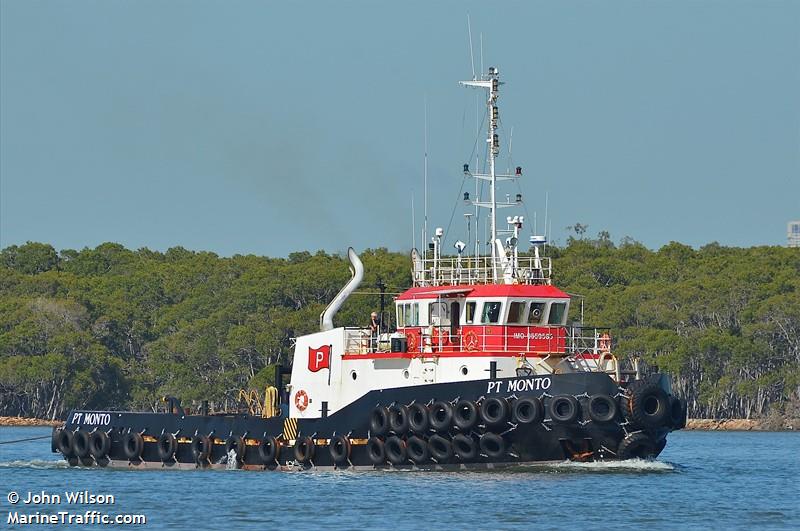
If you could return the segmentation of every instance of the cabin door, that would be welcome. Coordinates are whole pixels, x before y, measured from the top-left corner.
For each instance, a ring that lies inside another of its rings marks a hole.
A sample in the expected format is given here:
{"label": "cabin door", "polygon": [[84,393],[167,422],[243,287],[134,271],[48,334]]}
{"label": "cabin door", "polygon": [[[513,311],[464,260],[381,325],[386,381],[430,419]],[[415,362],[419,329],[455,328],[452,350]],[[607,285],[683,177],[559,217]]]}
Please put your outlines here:
{"label": "cabin door", "polygon": [[455,301],[451,303],[450,312],[451,320],[450,333],[451,341],[455,342],[459,338],[460,316],[460,306],[459,302]]}

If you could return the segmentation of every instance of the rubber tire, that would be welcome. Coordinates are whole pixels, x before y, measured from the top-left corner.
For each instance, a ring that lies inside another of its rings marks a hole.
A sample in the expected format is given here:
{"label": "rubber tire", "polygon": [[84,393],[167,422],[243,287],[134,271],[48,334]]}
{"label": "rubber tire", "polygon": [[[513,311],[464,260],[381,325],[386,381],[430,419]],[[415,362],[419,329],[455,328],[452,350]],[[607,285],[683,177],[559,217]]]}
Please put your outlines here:
{"label": "rubber tire", "polygon": [[257,453],[262,464],[267,465],[274,463],[277,459],[280,446],[277,440],[274,436],[267,436],[259,442]]}
{"label": "rubber tire", "polygon": [[173,458],[177,449],[177,443],[175,437],[170,432],[165,432],[158,437],[157,444],[157,450],[159,458],[163,461]]}
{"label": "rubber tire", "polygon": [[75,457],[73,446],[74,437],[73,433],[65,429],[61,429],[58,433],[58,438],[56,443],[58,451],[62,453],[66,457]]}
{"label": "rubber tire", "polygon": [[553,422],[561,424],[570,424],[574,422],[578,419],[580,412],[580,406],[578,401],[573,395],[559,395],[554,397],[549,401],[548,410],[550,416]]}
{"label": "rubber tire", "polygon": [[453,424],[459,429],[464,432],[468,432],[477,425],[479,418],[479,411],[478,407],[474,402],[467,400],[459,400],[454,407],[453,420]]}
{"label": "rubber tire", "polygon": [[428,441],[428,446],[431,456],[438,462],[446,462],[452,459],[453,455],[453,448],[450,441],[438,434],[433,434]]}
{"label": "rubber tire", "polygon": [[652,383],[647,383],[635,388],[631,395],[629,402],[630,419],[637,425],[647,429],[655,429],[669,424],[669,402],[667,394],[658,384]]}
{"label": "rubber tire", "polygon": [[426,442],[421,438],[417,436],[411,436],[407,441],[407,451],[409,459],[417,465],[425,463],[430,459],[430,451]]}
{"label": "rubber tire", "polygon": [[531,424],[541,422],[544,418],[544,408],[540,399],[535,397],[524,397],[515,401],[512,411],[512,422],[519,424]]}
{"label": "rubber tire", "polygon": [[235,450],[236,454],[236,458],[238,462],[243,462],[245,458],[247,447],[246,443],[243,437],[234,436],[227,439],[225,443],[225,454],[228,455],[231,450]]}
{"label": "rubber tire", "polygon": [[99,459],[107,457],[111,448],[111,440],[107,433],[103,431],[95,431],[89,435],[89,441],[90,453],[95,459]]}
{"label": "rubber tire", "polygon": [[587,402],[588,417],[594,422],[601,423],[608,423],[613,421],[617,416],[619,408],[616,401],[607,395],[598,394],[590,397]]}
{"label": "rubber tire", "polygon": [[90,452],[89,439],[89,433],[84,430],[80,429],[74,432],[72,444],[74,455],[80,458],[84,458],[88,456]]}
{"label": "rubber tire", "polygon": [[473,461],[478,455],[478,446],[473,438],[460,432],[453,437],[452,444],[453,449],[456,456],[463,461]]}
{"label": "rubber tire", "polygon": [[409,408],[409,426],[411,431],[420,435],[427,434],[430,428],[429,415],[428,409],[424,404],[418,403],[414,403]]}
{"label": "rubber tire", "polygon": [[509,419],[510,407],[508,402],[505,398],[499,397],[491,397],[486,399],[481,403],[480,410],[481,419],[486,426],[498,426],[503,424]]}
{"label": "rubber tire", "polygon": [[399,465],[404,464],[408,457],[406,443],[406,442],[400,438],[395,436],[390,436],[386,441],[385,445],[386,457],[389,462],[394,465]]}
{"label": "rubber tire", "polygon": [[376,406],[370,414],[370,434],[376,436],[383,436],[387,434],[389,430],[389,411],[387,407],[383,406]]}
{"label": "rubber tire", "polygon": [[409,408],[404,405],[396,405],[389,409],[389,427],[391,432],[401,436],[406,434],[409,430],[410,425],[409,420]]}
{"label": "rubber tire", "polygon": [[386,451],[384,441],[378,437],[374,436],[367,441],[367,451],[368,457],[373,464],[374,465],[383,465],[386,461]]}
{"label": "rubber tire", "polygon": [[142,435],[136,432],[128,432],[123,439],[123,454],[130,460],[141,459],[144,443]]}
{"label": "rubber tire", "polygon": [[211,446],[212,448],[210,437],[196,435],[192,437],[190,444],[191,451],[194,459],[194,462],[199,464],[208,459],[211,453]]}
{"label": "rubber tire", "polygon": [[307,463],[313,459],[315,454],[316,446],[312,438],[305,435],[305,437],[299,437],[296,441],[294,447],[294,456],[296,460],[301,463]]}
{"label": "rubber tire", "polygon": [[329,452],[333,462],[337,464],[346,463],[349,459],[351,451],[351,445],[349,439],[341,435],[337,435],[330,440],[329,445]]}
{"label": "rubber tire", "polygon": [[507,445],[503,437],[495,433],[487,432],[480,437],[479,442],[480,451],[491,459],[496,459],[505,457],[507,449]]}
{"label": "rubber tire", "polygon": [[435,431],[441,433],[445,433],[450,429],[453,418],[453,407],[449,402],[441,401],[436,401],[431,407],[429,415],[429,420],[431,428]]}
{"label": "rubber tire", "polygon": [[51,452],[54,453],[58,452],[58,440],[59,434],[63,428],[53,427],[51,431]]}
{"label": "rubber tire", "polygon": [[669,408],[670,426],[674,429],[680,429],[685,426],[686,414],[683,401],[673,395],[669,395]]}
{"label": "rubber tire", "polygon": [[647,435],[641,432],[637,432],[626,436],[620,444],[617,450],[617,457],[622,460],[635,458],[646,459],[650,459],[656,457],[659,452],[657,444]]}

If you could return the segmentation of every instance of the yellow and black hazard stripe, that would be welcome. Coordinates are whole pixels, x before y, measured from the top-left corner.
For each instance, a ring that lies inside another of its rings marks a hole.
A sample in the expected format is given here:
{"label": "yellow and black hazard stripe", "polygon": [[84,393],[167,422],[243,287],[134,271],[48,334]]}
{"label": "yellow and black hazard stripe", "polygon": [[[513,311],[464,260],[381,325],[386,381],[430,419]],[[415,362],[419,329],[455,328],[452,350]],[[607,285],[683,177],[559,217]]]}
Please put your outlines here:
{"label": "yellow and black hazard stripe", "polygon": [[284,423],[282,438],[287,441],[293,441],[297,439],[298,431],[298,418],[285,418]]}

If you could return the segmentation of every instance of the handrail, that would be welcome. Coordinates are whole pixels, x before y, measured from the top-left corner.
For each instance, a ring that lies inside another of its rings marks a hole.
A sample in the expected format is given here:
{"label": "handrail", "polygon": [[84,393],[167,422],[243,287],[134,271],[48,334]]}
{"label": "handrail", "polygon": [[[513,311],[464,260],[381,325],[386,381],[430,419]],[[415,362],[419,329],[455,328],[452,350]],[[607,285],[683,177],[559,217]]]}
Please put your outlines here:
{"label": "handrail", "polygon": [[[450,325],[406,327],[406,337],[414,334],[416,342],[414,350],[418,352],[455,351],[473,351],[488,350],[502,352],[547,352],[555,355],[562,354],[566,356],[581,355],[590,355],[594,357],[612,355],[610,350],[606,350],[599,340],[606,332],[606,328],[543,326],[504,326],[505,333],[501,334],[485,331],[489,328],[496,330],[498,326],[474,326],[462,327],[458,334],[452,334]],[[348,328],[345,331],[344,353],[353,353],[390,352],[390,341],[392,334],[373,335],[369,328]],[[548,347],[544,350],[537,350],[543,343]]]}
{"label": "handrail", "polygon": [[[488,256],[476,257],[443,257],[435,259],[417,259],[414,263],[413,277],[415,286],[464,285],[489,284],[494,283],[493,273],[492,258]],[[533,257],[519,257],[515,265],[508,268],[504,275],[503,281],[507,283],[530,284],[550,284],[552,272],[552,260],[548,257],[539,258]]]}

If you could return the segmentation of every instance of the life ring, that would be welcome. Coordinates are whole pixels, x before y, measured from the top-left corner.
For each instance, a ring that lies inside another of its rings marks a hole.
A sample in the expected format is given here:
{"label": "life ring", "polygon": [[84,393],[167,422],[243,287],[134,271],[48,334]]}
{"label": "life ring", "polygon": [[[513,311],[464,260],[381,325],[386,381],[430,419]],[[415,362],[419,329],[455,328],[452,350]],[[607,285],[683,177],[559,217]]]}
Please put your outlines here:
{"label": "life ring", "polygon": [[478,344],[479,343],[477,333],[473,330],[468,330],[464,336],[464,344],[465,348],[469,351],[473,351],[477,350]]}
{"label": "life ring", "polygon": [[307,393],[303,390],[299,390],[295,395],[294,402],[297,409],[301,412],[305,411],[309,404],[309,398]]}
{"label": "life ring", "polygon": [[406,332],[407,346],[407,351],[412,352],[416,351],[417,345],[417,335],[411,332]]}
{"label": "life ring", "polygon": [[599,348],[600,352],[607,353],[611,352],[611,336],[607,333],[603,333],[599,338]]}

